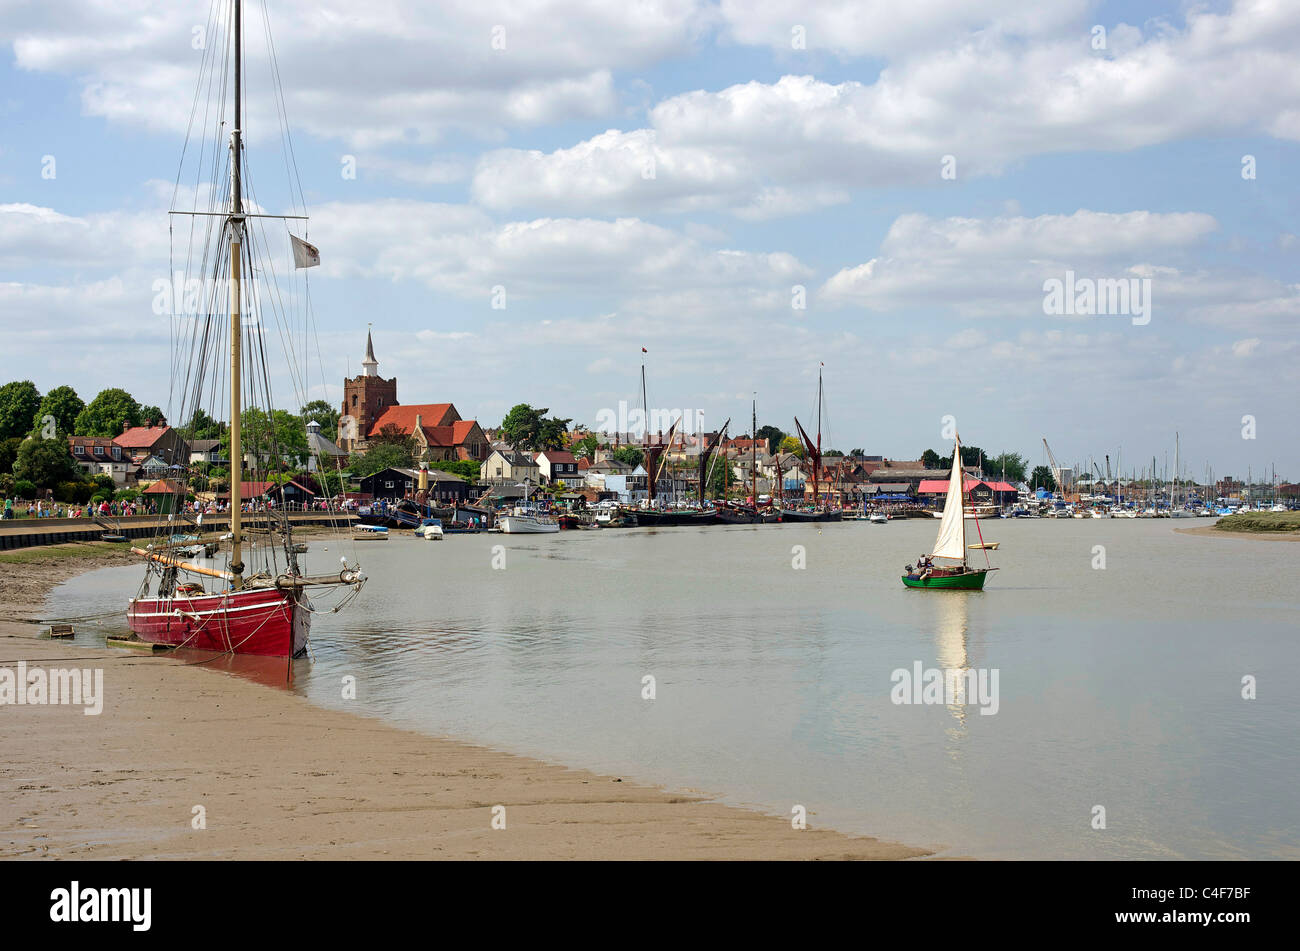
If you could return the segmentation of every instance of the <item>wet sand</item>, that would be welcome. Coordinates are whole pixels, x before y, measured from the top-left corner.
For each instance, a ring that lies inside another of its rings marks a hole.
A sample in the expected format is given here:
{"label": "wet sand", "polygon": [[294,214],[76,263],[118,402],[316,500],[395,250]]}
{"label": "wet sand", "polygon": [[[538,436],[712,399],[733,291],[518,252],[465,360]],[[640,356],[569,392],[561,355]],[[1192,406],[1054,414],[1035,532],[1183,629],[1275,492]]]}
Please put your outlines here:
{"label": "wet sand", "polygon": [[[790,814],[773,816],[446,739],[405,731],[373,719],[314,707],[301,697],[216,669],[205,653],[184,657],[69,645],[41,638],[42,627],[18,619],[40,617],[40,601],[51,586],[79,571],[125,559],[119,551],[83,558],[0,565],[0,666],[104,668],[103,713],[88,717],[79,706],[0,707],[0,740],[5,751],[0,780],[8,793],[0,803],[0,858],[441,859],[904,859],[928,855],[925,850],[816,829],[815,803],[808,803],[808,829],[793,830]],[[504,806],[505,829],[493,828],[494,806]],[[207,828],[195,828],[197,811]]]}

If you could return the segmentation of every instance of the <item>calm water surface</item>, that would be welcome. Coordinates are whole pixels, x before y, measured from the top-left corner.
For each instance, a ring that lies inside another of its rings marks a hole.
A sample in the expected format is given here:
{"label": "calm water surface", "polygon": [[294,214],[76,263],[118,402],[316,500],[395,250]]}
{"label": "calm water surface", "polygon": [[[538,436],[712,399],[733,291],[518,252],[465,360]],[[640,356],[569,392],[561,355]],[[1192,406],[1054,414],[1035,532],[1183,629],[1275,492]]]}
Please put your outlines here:
{"label": "calm water surface", "polygon": [[[937,522],[900,522],[568,532],[547,536],[457,535],[435,543],[397,535],[383,543],[342,543],[344,553],[359,552],[370,579],[360,600],[343,613],[318,615],[313,625],[313,659],[294,662],[292,688],[315,702],[570,765],[709,794],[788,817],[793,804],[805,805],[813,823],[960,854],[991,858],[1300,858],[1296,613],[1300,543],[1179,535],[1168,520],[997,520],[981,523],[998,567],[984,592],[916,591],[902,588],[899,569],[931,545]],[[922,667],[997,669],[999,710],[982,716],[977,706],[897,705],[890,701],[892,671]],[[54,591],[50,612],[65,617],[100,610],[105,598],[133,594],[139,568],[107,568]],[[340,542],[314,542],[307,568],[323,572],[338,562]],[[343,676],[357,677],[358,700],[341,699]],[[1240,697],[1245,675],[1258,677],[1258,700]],[[1106,830],[1090,827],[1095,805],[1106,807]],[[641,699],[646,675],[656,678],[656,700]],[[804,546],[806,569],[792,568],[794,546]],[[491,567],[497,545],[504,546],[505,569]],[[1102,545],[1106,568],[1092,568]]]}

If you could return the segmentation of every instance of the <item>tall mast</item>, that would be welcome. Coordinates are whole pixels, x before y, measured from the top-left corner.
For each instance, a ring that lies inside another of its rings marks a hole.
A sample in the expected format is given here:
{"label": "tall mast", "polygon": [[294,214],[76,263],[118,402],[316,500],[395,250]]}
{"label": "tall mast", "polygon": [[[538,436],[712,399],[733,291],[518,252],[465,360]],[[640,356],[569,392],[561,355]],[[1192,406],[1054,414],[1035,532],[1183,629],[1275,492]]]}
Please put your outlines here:
{"label": "tall mast", "polygon": [[230,238],[231,352],[231,420],[230,424],[231,468],[231,502],[230,521],[232,537],[232,553],[230,567],[233,589],[240,590],[243,581],[241,505],[242,501],[241,487],[243,458],[241,436],[241,255],[243,223],[242,208],[241,176],[242,15],[242,0],[233,0],[234,14],[234,121],[231,135],[232,199],[229,234]]}
{"label": "tall mast", "polygon": [[955,435],[954,457],[955,477],[960,480],[961,504],[960,516],[962,561],[964,567],[967,566],[967,554],[965,530],[965,517],[966,505],[964,483],[964,468],[961,463],[959,435]]}
{"label": "tall mast", "polygon": [[756,394],[752,402],[751,452],[751,475],[752,491],[751,489],[752,501],[756,517],[758,508],[757,493],[756,452],[757,434],[756,417]]}
{"label": "tall mast", "polygon": [[822,370],[819,366],[819,380],[817,410],[818,415],[817,428],[817,452],[814,462],[814,502],[815,508],[819,503],[819,488],[821,465],[821,422],[823,393],[822,388]]}

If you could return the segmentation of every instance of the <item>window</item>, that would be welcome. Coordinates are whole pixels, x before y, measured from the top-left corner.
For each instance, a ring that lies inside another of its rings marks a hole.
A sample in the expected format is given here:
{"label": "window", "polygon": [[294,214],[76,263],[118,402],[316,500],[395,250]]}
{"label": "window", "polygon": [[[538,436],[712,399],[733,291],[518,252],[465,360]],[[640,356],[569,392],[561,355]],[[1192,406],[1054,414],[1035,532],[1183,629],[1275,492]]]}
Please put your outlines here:
{"label": "window", "polygon": [[80,456],[84,456],[84,446],[78,444],[74,446],[74,455]]}
{"label": "window", "polygon": [[351,398],[352,405],[355,409],[358,403],[358,398],[356,394],[353,394]]}
{"label": "window", "polygon": [[104,456],[104,447],[97,444],[94,448],[94,456]]}
{"label": "window", "polygon": [[112,458],[115,460],[120,460],[121,456],[121,449],[117,446],[112,446]]}

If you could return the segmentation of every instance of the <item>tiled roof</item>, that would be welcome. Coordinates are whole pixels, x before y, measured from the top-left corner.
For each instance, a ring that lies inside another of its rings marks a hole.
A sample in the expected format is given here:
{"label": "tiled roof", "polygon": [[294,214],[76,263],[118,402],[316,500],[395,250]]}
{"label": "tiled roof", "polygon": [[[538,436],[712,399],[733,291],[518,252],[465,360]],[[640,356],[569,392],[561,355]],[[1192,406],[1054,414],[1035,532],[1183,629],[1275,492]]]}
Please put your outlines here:
{"label": "tiled roof", "polygon": [[154,427],[135,427],[129,428],[113,440],[118,445],[124,448],[138,448],[147,449],[152,447],[170,431],[170,426],[156,426]]}
{"label": "tiled roof", "polygon": [[415,428],[417,415],[421,416],[421,422],[427,433],[430,428],[439,426],[448,415],[455,413],[452,403],[444,404],[417,404],[388,406],[370,427],[368,438],[377,435],[385,426],[394,425],[407,434],[413,434]]}

